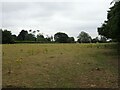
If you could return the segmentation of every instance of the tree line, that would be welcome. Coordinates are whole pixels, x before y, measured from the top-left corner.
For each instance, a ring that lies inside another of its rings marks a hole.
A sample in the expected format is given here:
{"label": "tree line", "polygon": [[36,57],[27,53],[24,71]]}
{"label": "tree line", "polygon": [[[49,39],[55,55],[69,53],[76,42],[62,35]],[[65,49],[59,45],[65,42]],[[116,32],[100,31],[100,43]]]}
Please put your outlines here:
{"label": "tree line", "polygon": [[[21,31],[18,35],[18,36],[12,34],[11,31],[6,30],[2,30],[1,28],[2,34],[2,42],[3,44],[10,43],[77,43],[75,42],[84,43],[91,43],[102,42],[106,42],[107,39],[106,38],[102,36],[100,39],[97,37],[92,39],[90,35],[87,33],[83,31],[79,34],[77,38],[79,39],[76,41],[75,41],[74,37],[70,37],[65,33],[61,32],[57,32],[54,36],[48,36],[47,34],[46,38],[41,32],[40,34],[40,30],[33,31],[31,30],[26,31],[28,30],[21,30]],[[36,36],[34,35],[37,34]]]}

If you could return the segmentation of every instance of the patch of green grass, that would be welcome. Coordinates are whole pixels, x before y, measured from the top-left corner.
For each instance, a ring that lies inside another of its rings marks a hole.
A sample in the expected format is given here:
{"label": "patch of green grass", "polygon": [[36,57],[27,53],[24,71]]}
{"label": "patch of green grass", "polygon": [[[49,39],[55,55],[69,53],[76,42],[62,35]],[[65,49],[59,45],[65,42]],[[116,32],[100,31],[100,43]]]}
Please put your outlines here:
{"label": "patch of green grass", "polygon": [[31,88],[85,88],[95,87],[99,88],[101,87],[106,88],[104,87],[113,88],[117,88],[118,86],[117,80],[118,75],[117,58],[117,52],[113,44],[100,44],[96,43],[98,44],[16,44],[6,45],[8,44],[3,45],[3,53],[4,51],[3,60],[3,87],[21,87],[26,88],[24,87]]}

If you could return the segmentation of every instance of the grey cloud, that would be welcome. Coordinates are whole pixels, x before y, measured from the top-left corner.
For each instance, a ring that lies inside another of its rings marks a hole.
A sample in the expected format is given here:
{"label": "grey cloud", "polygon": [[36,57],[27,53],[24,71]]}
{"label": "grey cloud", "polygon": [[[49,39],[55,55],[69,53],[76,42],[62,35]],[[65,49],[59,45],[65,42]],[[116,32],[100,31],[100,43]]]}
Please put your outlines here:
{"label": "grey cloud", "polygon": [[92,0],[93,1],[89,0],[87,1],[79,0],[79,2],[73,2],[75,1],[69,2],[26,2],[6,2],[2,3],[2,13],[3,15],[2,20],[3,28],[8,28],[12,30],[12,32],[18,34],[18,31],[16,30],[25,29],[40,29],[41,32],[52,35],[56,33],[58,31],[62,31],[74,36],[75,38],[81,30],[87,31],[89,33],[94,37],[98,35],[97,34],[96,28],[105,20],[107,15],[107,11],[109,7],[110,0],[109,1],[99,0],[100,1]]}
{"label": "grey cloud", "polygon": [[21,2],[22,3],[18,2],[20,3],[16,2],[2,2],[2,13],[10,13],[18,11],[17,12],[20,10],[22,10],[26,8],[26,4]]}

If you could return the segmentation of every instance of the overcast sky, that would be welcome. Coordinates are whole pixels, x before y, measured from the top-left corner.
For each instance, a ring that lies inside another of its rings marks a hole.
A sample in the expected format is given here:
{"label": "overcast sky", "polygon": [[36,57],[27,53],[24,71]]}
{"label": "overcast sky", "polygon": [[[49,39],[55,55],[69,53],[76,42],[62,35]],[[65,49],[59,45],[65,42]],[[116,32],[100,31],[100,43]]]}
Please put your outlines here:
{"label": "overcast sky", "polygon": [[107,11],[108,11],[110,7],[110,2],[113,0],[63,0],[65,1],[61,0],[42,0],[38,2],[37,0],[30,0],[28,3],[27,0],[25,2],[22,0],[19,2],[16,0],[12,0],[12,2],[9,2],[5,1],[1,3],[0,8],[2,4],[2,28],[10,30],[12,33],[18,35],[19,32],[23,29],[28,30],[32,29],[33,30],[38,30],[45,35],[53,35],[58,32],[62,32],[66,33],[70,36],[77,37],[81,31],[84,31],[88,33],[93,37],[95,37],[98,35],[97,32],[97,27],[101,26],[101,25],[107,17]]}

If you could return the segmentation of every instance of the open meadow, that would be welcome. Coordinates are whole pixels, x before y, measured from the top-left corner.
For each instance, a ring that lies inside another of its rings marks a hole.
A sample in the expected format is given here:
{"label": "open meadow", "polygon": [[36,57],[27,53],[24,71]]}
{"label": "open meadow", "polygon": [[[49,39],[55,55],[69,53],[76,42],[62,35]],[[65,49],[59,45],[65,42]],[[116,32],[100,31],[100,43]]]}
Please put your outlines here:
{"label": "open meadow", "polygon": [[117,46],[107,43],[109,44],[101,44],[98,43],[94,44],[3,44],[2,47],[2,59],[2,68],[3,72],[2,73],[3,83],[3,87],[5,88],[9,87],[18,88],[93,88],[102,88],[118,88],[118,61],[117,49],[114,48]]}

